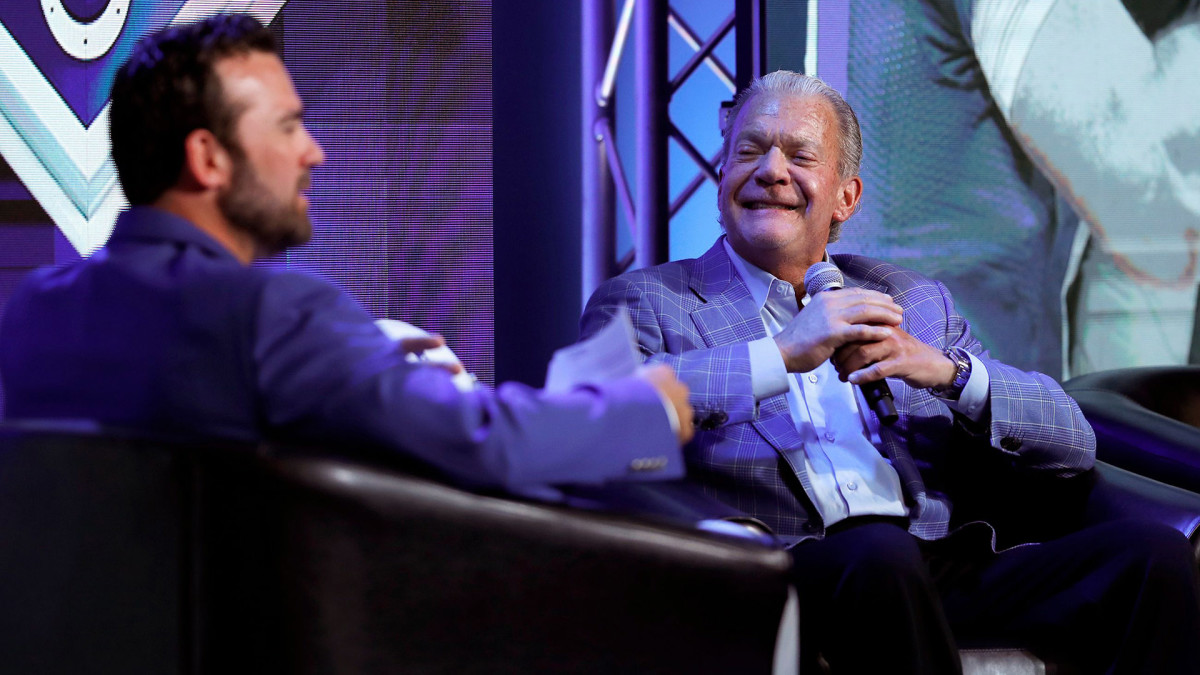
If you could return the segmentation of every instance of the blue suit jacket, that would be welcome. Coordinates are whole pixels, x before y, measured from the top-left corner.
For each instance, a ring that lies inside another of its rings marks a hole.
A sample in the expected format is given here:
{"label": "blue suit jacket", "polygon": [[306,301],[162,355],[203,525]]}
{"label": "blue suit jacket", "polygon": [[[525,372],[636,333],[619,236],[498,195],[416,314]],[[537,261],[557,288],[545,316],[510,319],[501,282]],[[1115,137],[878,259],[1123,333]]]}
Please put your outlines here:
{"label": "blue suit jacket", "polygon": [[26,279],[10,301],[0,326],[0,369],[10,417],[83,418],[121,427],[249,440],[266,438],[380,446],[423,460],[462,482],[513,488],[552,483],[601,481],[613,478],[674,478],[683,474],[682,456],[657,392],[642,380],[628,379],[555,396],[515,384],[461,394],[444,369],[408,363],[359,305],[337,287],[308,275],[242,266],[230,253],[189,222],[156,209],[136,208],[122,215],[106,248],[90,258],[66,267],[39,270]]}
{"label": "blue suit jacket", "polygon": [[[802,462],[803,446],[783,393],[757,402],[753,398],[747,342],[766,336],[759,311],[719,240],[704,256],[627,273],[604,283],[591,297],[581,321],[584,338],[603,327],[621,304],[629,307],[645,358],[671,364],[690,388],[699,431],[687,450],[689,475],[702,481],[715,496],[768,524],[789,543],[821,534],[822,528],[811,498],[812,487]],[[912,533],[927,539],[946,535],[953,507],[940,469],[948,452],[964,452],[961,439],[1009,456],[1024,467],[1070,476],[1093,466],[1095,437],[1075,403],[1053,379],[1039,373],[1023,372],[990,359],[955,308],[946,287],[906,269],[861,256],[835,255],[834,259],[849,284],[889,293],[904,309],[903,330],[939,349],[955,344],[982,358],[990,378],[990,417],[984,425],[972,425],[926,391],[889,379],[900,417],[895,425],[881,429],[882,453],[898,472],[912,516]]]}

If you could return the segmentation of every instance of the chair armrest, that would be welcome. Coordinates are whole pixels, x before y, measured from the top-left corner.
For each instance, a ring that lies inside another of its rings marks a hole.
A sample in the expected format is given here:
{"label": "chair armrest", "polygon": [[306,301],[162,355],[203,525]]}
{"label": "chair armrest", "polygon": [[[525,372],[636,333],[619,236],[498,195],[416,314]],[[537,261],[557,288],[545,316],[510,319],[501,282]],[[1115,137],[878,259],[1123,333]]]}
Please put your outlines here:
{"label": "chair armrest", "polygon": [[780,547],[780,543],[765,523],[705,493],[700,485],[685,480],[671,481],[611,483],[599,486],[585,485],[561,487],[565,504],[575,508],[624,514],[657,520],[683,528],[697,528],[723,535],[752,540],[766,546]]}
{"label": "chair armrest", "polygon": [[1134,517],[1160,522],[1175,528],[1189,538],[1200,562],[1200,495],[1183,489],[1162,483],[1104,462],[1096,462],[1096,479],[1088,499],[1083,517],[1086,525]]}
{"label": "chair armrest", "polygon": [[1098,459],[1169,484],[1200,493],[1200,366],[1168,366],[1119,369],[1086,374],[1071,379],[1063,384],[1064,390],[1075,399],[1096,433]]}
{"label": "chair armrest", "polygon": [[1103,461],[1160,481],[1194,491],[1200,491],[1200,429],[1147,409],[1123,394],[1099,389],[1076,389],[1071,392],[1097,435],[1097,457]]}

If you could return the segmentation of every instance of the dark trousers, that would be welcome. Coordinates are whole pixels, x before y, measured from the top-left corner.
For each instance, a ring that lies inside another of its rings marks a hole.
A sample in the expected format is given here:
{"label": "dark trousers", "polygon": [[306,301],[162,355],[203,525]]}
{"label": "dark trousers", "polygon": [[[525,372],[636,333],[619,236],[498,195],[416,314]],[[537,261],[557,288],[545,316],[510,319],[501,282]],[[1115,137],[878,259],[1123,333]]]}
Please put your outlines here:
{"label": "dark trousers", "polygon": [[801,543],[792,550],[801,605],[801,657],[803,674],[819,672],[817,654],[825,658],[833,673],[896,673],[931,674],[962,672],[957,647],[1022,647],[1048,659],[1075,665],[1086,673],[1200,673],[1200,581],[1191,547],[1180,533],[1156,522],[1120,521],[1090,527],[1049,542],[1018,547],[998,554],[990,552],[990,532],[969,529],[942,542],[923,543],[895,523],[876,519],[834,527],[824,540]]}

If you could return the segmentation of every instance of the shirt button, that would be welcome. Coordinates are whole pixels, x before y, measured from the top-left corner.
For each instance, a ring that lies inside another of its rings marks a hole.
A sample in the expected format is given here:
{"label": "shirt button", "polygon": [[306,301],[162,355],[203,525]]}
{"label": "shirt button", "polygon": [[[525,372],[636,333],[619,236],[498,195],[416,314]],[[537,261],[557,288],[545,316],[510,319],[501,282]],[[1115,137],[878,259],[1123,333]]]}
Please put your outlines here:
{"label": "shirt button", "polygon": [[833,431],[828,431],[825,435],[826,440],[832,442],[836,440],[836,436]]}
{"label": "shirt button", "polygon": [[808,376],[808,380],[812,383],[817,383],[819,378],[818,377],[815,373],[810,373]]}
{"label": "shirt button", "polygon": [[856,482],[852,481],[851,481],[846,484],[847,489],[852,491],[857,490],[858,486]]}

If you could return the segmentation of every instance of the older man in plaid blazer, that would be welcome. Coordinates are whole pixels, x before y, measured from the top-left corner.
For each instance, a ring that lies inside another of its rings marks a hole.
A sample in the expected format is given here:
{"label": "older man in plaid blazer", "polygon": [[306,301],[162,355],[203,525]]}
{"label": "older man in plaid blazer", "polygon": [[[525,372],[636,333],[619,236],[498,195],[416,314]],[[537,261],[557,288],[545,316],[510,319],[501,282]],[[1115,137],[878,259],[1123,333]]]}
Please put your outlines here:
{"label": "older man in plaid blazer", "polygon": [[[646,359],[670,364],[690,389],[698,433],[688,449],[689,475],[721,499],[769,527],[792,549],[803,608],[803,670],[815,670],[819,652],[835,672],[958,673],[957,645],[1017,639],[1048,655],[1064,655],[1094,671],[1200,672],[1200,650],[1191,645],[1200,631],[1200,592],[1189,547],[1178,532],[1152,523],[1091,528],[1051,542],[996,551],[996,536],[988,522],[968,522],[962,505],[1003,475],[1012,478],[1004,499],[1031,499],[1018,477],[1031,477],[1044,487],[1089,470],[1094,460],[1095,436],[1072,399],[1045,374],[1023,372],[989,358],[943,285],[903,268],[856,255],[828,255],[826,248],[858,206],[863,186],[857,174],[863,146],[854,113],[838,93],[816,78],[780,71],[759,79],[740,96],[729,116],[718,196],[724,236],[703,256],[624,274],[601,285],[588,304],[581,324],[584,338],[602,328],[622,306],[630,310]],[[886,378],[899,414],[893,425],[881,422],[858,388]],[[833,263],[845,277],[846,288],[805,295],[805,272],[820,262]]]}

